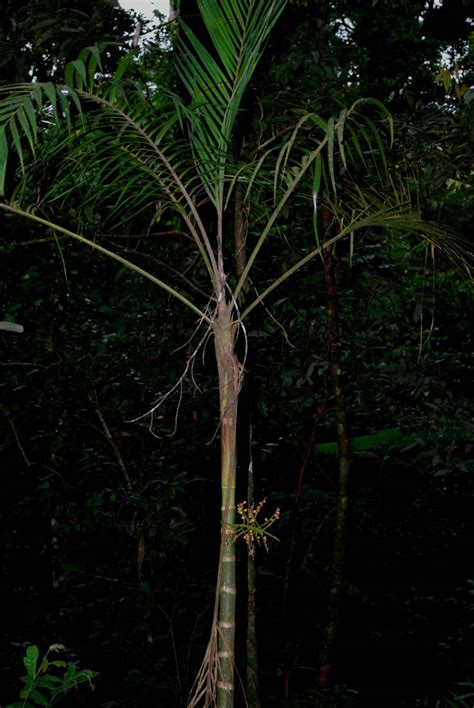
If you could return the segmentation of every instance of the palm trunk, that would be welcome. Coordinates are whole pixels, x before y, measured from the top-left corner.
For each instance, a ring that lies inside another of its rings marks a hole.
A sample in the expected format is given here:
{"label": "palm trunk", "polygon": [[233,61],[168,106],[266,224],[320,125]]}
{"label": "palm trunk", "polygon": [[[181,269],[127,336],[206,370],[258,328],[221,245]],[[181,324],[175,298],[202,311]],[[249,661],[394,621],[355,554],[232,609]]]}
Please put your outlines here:
{"label": "palm trunk", "polygon": [[221,442],[221,488],[222,496],[221,519],[221,549],[219,575],[219,603],[217,660],[218,664],[217,687],[217,708],[232,708],[234,704],[234,651],[236,588],[235,581],[235,548],[233,536],[233,527],[235,519],[236,453],[236,441],[238,398],[241,381],[241,369],[235,351],[236,326],[232,319],[233,305],[222,299],[218,307],[218,314],[214,325],[215,347],[218,371],[220,408]]}
{"label": "palm trunk", "polygon": [[[246,642],[247,656],[247,698],[248,708],[260,708],[259,695],[258,662],[256,622],[256,585],[257,573],[255,557],[255,545],[250,541],[247,545],[247,638]],[[248,224],[248,208],[244,204],[242,187],[238,183],[235,194],[234,225],[235,264],[237,277],[240,278],[247,264],[247,251],[246,247]],[[249,408],[248,420],[245,421],[248,426],[248,454],[249,458],[247,488],[247,497],[248,509],[254,506],[254,478],[252,452],[252,432],[251,413]],[[248,289],[248,281],[243,287],[238,297],[238,303],[239,309],[244,305]]]}
{"label": "palm trunk", "polygon": [[336,636],[340,607],[341,593],[344,582],[344,561],[346,545],[347,514],[349,499],[350,460],[350,444],[348,432],[347,415],[342,392],[342,373],[341,348],[337,328],[337,281],[333,257],[328,253],[325,266],[325,278],[327,298],[327,310],[329,325],[328,357],[331,362],[331,368],[336,417],[336,423],[339,452],[339,484],[336,511],[336,522],[334,536],[334,544],[331,568],[331,581],[328,606],[328,614],[323,643],[320,653],[319,664],[320,668],[319,685],[325,688],[329,683],[329,677],[331,669],[331,656],[333,652]]}

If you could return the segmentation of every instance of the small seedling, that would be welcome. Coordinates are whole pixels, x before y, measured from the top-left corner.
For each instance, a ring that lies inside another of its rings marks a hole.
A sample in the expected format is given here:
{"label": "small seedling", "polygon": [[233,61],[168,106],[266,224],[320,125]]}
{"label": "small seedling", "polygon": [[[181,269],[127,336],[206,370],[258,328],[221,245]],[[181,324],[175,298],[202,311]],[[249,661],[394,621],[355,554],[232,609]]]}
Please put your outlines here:
{"label": "small seedling", "polygon": [[60,659],[50,660],[51,653],[65,650],[64,644],[51,644],[41,661],[39,662],[39,651],[36,645],[28,646],[23,660],[27,673],[22,679],[24,686],[19,692],[20,701],[10,704],[5,708],[37,708],[37,706],[43,706],[47,708],[56,704],[63,697],[72,690],[87,682],[91,689],[95,688],[91,680],[99,674],[88,669],[79,669],[76,663],[69,663]]}

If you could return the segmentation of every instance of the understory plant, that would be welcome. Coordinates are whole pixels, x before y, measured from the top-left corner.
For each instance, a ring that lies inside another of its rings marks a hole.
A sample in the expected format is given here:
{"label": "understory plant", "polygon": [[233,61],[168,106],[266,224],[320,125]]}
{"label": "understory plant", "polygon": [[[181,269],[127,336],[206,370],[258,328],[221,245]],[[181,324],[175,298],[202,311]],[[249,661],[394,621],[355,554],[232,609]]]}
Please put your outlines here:
{"label": "understory plant", "polygon": [[[217,372],[221,461],[221,527],[215,603],[209,644],[188,704],[231,708],[234,703],[234,652],[236,593],[235,540],[242,532],[236,520],[237,421],[239,396],[245,376],[248,316],[282,283],[344,239],[349,239],[352,253],[357,233],[373,227],[392,228],[418,232],[437,248],[441,232],[424,224],[411,206],[407,191],[390,181],[385,151],[392,132],[391,118],[381,103],[360,100],[327,120],[305,109],[283,137],[263,138],[246,163],[236,159],[235,132],[244,93],[264,51],[268,36],[284,9],[285,0],[198,0],[199,12],[208,37],[204,42],[179,18],[174,58],[184,97],[163,89],[158,82],[146,88],[130,78],[136,54],[132,52],[121,61],[113,77],[103,71],[99,49],[89,46],[66,70],[66,85],[34,82],[0,89],[0,191],[5,195],[0,206],[6,216],[26,218],[41,225],[57,239],[78,241],[145,278],[191,311],[196,319],[192,350],[182,374],[191,376],[196,356],[209,339],[213,340]],[[143,237],[164,223],[179,224],[174,245],[181,255],[182,270],[162,279],[105,243],[107,233],[125,237],[135,225],[143,230]],[[307,214],[309,239],[305,254],[295,251],[293,264],[261,288],[250,278],[263,248],[267,259],[277,247],[278,227],[287,217],[290,202]],[[324,198],[335,222],[329,239],[320,242],[318,227],[320,203]],[[244,211],[248,229],[238,251],[245,258],[235,263],[235,209]],[[369,175],[374,165],[385,175],[385,191],[366,178],[357,184],[357,170]],[[153,431],[154,416],[168,391],[145,414]]]}
{"label": "understory plant", "polygon": [[69,693],[83,684],[87,683],[92,690],[94,688],[93,679],[98,676],[97,672],[86,669],[80,669],[76,663],[67,662],[63,659],[51,659],[51,654],[63,651],[65,647],[61,644],[51,644],[40,661],[39,650],[35,644],[27,647],[23,660],[27,674],[21,678],[25,686],[19,692],[20,701],[10,704],[5,708],[36,708],[36,706],[44,706],[48,708],[56,704]]}

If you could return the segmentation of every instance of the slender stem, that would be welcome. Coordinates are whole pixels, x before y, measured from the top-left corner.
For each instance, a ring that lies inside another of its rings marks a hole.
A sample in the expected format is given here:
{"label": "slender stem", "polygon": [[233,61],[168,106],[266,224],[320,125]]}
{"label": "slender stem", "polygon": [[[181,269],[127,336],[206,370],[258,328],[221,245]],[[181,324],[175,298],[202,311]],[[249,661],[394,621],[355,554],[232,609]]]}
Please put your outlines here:
{"label": "slender stem", "polygon": [[213,321],[186,297],[167,284],[133,263],[95,242],[81,235],[71,231],[57,224],[55,224],[20,208],[11,206],[4,203],[0,203],[0,208],[12,213],[22,216],[39,223],[51,229],[83,243],[115,260],[130,269],[138,273],[152,282],[183,303],[201,318],[209,324]]}
{"label": "slender stem", "polygon": [[122,475],[128,491],[132,491],[132,486],[129,474],[119,447],[111,432],[107,422],[100,407],[96,390],[94,389],[93,395],[89,396],[95,407],[96,413],[103,429],[105,437],[111,446],[115,457],[122,473]]}
{"label": "slender stem", "polygon": [[337,325],[337,277],[333,256],[328,252],[325,265],[325,281],[327,297],[326,306],[329,330],[328,335],[327,357],[331,365],[338,445],[339,480],[334,537],[334,544],[331,565],[331,576],[327,620],[319,658],[319,685],[326,688],[330,681],[332,653],[333,654],[341,606],[341,595],[344,582],[344,562],[346,547],[347,517],[348,513],[351,456],[346,407],[343,396],[341,346]]}
{"label": "slender stem", "polygon": [[233,537],[233,528],[235,521],[236,453],[236,440],[238,401],[242,371],[235,353],[235,342],[236,328],[232,318],[232,304],[222,299],[218,305],[218,313],[214,323],[215,345],[219,381],[221,439],[221,491],[222,495],[221,518],[222,525],[219,584],[218,644],[217,651],[218,669],[217,692],[217,708],[232,708],[234,704],[234,657],[236,589],[235,576],[235,545]]}
{"label": "slender stem", "polygon": [[290,541],[289,546],[289,551],[285,565],[283,589],[282,612],[283,618],[286,614],[289,588],[293,557],[296,546],[295,520],[301,498],[304,476],[311,459],[316,441],[318,428],[327,406],[328,394],[326,389],[324,401],[317,408],[313,417],[313,423],[311,431],[306,447],[304,458],[299,470],[292,512],[290,518],[289,537]]}
{"label": "slender stem", "polygon": [[[246,643],[247,653],[247,694],[248,708],[260,708],[259,691],[258,660],[256,621],[257,616],[256,597],[256,586],[257,574],[255,558],[255,544],[250,538],[247,544],[247,591],[248,595],[247,604],[247,639]],[[254,475],[252,451],[252,422],[250,417],[249,424],[249,457],[247,491],[247,498],[248,508],[254,507]]]}
{"label": "slender stem", "polygon": [[[247,696],[248,708],[260,708],[259,693],[258,661],[256,619],[256,587],[257,575],[255,555],[255,545],[250,538],[247,544],[247,638],[246,642],[247,656]],[[241,276],[245,268],[247,260],[246,244],[248,228],[248,209],[244,204],[241,184],[237,183],[235,194],[234,219],[234,230],[235,268],[237,277]],[[250,406],[247,423],[248,427],[248,450],[249,460],[248,464],[247,497],[248,508],[254,507],[254,475],[252,451],[252,424]],[[247,292],[246,282],[237,299],[240,308],[244,305]]]}
{"label": "slender stem", "polygon": [[31,463],[28,458],[23,447],[17,430],[13,421],[7,412],[5,414],[8,422],[11,428],[17,444],[19,450],[23,459],[28,467],[32,464]]}

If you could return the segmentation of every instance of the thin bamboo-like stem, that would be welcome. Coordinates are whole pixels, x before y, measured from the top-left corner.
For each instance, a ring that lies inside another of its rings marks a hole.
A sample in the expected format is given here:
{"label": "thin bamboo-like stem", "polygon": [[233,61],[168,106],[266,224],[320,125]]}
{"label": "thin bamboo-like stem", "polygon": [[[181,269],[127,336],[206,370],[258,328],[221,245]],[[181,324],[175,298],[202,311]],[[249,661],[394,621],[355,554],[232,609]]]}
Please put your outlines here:
{"label": "thin bamboo-like stem", "polygon": [[342,378],[341,346],[337,328],[337,279],[333,257],[328,253],[324,270],[327,298],[326,307],[329,325],[328,358],[331,362],[331,370],[333,386],[338,446],[338,456],[339,478],[333,553],[331,567],[331,574],[327,621],[319,659],[319,683],[323,688],[329,685],[331,671],[331,659],[335,642],[340,608],[342,587],[344,583],[344,563],[346,544],[347,515],[348,511],[351,456],[346,409],[343,396]]}
{"label": "thin bamboo-like stem", "polygon": [[[247,655],[246,659],[247,671],[247,696],[248,708],[260,708],[256,619],[256,587],[257,573],[255,555],[255,544],[250,537],[247,543],[247,634],[246,645]],[[234,219],[234,246],[235,268],[238,279],[245,270],[247,260],[247,251],[246,247],[248,227],[248,206],[244,205],[243,193],[241,185],[237,183],[235,194]],[[247,500],[248,508],[254,508],[254,475],[252,451],[252,429],[251,410],[247,422],[248,428],[248,453],[249,457],[247,487]],[[238,297],[238,304],[241,308],[245,301],[249,283],[245,281]]]}
{"label": "thin bamboo-like stem", "polygon": [[19,450],[23,459],[28,467],[32,464],[29,460],[24,449],[22,444],[17,430],[15,425],[13,421],[7,412],[5,414],[8,422],[11,428],[17,444]]}
{"label": "thin bamboo-like stem", "polygon": [[290,574],[292,566],[293,557],[296,546],[295,521],[296,516],[300,502],[302,491],[304,476],[311,459],[316,441],[319,424],[326,410],[328,396],[326,391],[324,399],[314,413],[311,432],[306,447],[303,461],[300,467],[297,481],[292,513],[290,517],[289,541],[289,551],[285,566],[283,587],[282,616],[285,617],[287,608],[287,603],[290,581]]}
{"label": "thin bamboo-like stem", "polygon": [[90,401],[94,404],[96,413],[101,424],[104,434],[112,449],[114,455],[121,470],[124,481],[128,491],[132,492],[132,483],[119,446],[113,436],[106,420],[100,407],[96,390],[94,389],[93,394],[90,395]]}
{"label": "thin bamboo-like stem", "polygon": [[[255,545],[252,539],[249,539],[247,546],[247,591],[248,595],[247,604],[247,639],[246,643],[247,653],[247,694],[248,708],[260,708],[259,691],[258,661],[257,642],[256,619],[256,585],[257,575],[255,559]],[[250,418],[249,423],[249,457],[247,491],[247,503],[249,509],[254,507],[254,473],[252,451],[252,423]]]}
{"label": "thin bamboo-like stem", "polygon": [[238,397],[241,385],[242,371],[235,352],[236,325],[232,318],[233,304],[223,299],[219,302],[214,327],[215,346],[219,384],[221,439],[221,485],[222,495],[221,518],[221,549],[219,581],[219,599],[217,653],[218,674],[217,679],[217,708],[232,708],[234,704],[234,657],[236,589],[235,576],[235,547],[233,533],[235,518],[236,458],[236,444]]}

